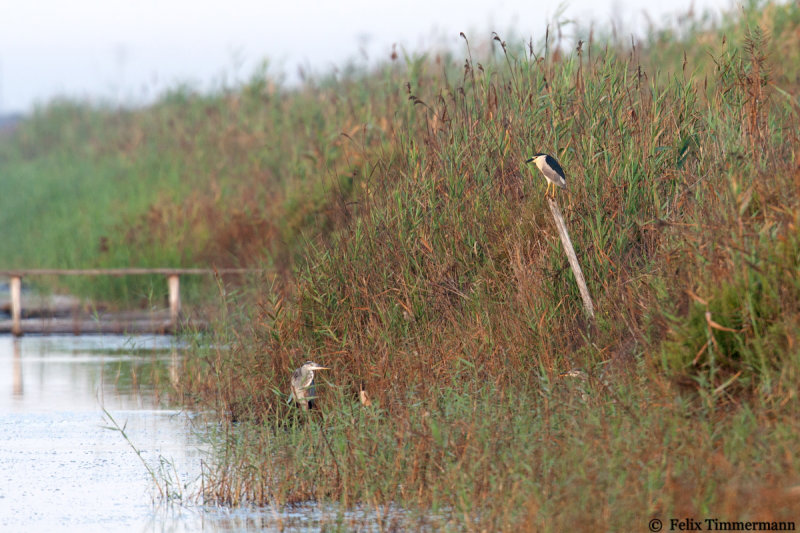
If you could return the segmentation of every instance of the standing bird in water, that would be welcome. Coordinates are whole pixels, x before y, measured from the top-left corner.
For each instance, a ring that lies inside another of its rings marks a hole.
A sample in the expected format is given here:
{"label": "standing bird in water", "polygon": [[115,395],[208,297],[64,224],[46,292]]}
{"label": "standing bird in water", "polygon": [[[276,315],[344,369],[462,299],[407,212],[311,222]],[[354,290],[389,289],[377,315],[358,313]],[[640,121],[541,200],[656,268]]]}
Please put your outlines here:
{"label": "standing bird in water", "polygon": [[326,370],[330,368],[321,366],[313,362],[309,361],[294,371],[291,378],[291,393],[287,403],[289,403],[293,400],[304,410],[313,409],[316,397],[316,392],[314,378],[314,372],[320,370]]}
{"label": "standing bird in water", "polygon": [[548,183],[545,196],[547,196],[552,186],[553,192],[551,197],[555,198],[555,186],[566,189],[566,178],[563,170],[557,160],[551,156],[543,153],[538,153],[526,161],[526,163],[535,163],[546,179]]}

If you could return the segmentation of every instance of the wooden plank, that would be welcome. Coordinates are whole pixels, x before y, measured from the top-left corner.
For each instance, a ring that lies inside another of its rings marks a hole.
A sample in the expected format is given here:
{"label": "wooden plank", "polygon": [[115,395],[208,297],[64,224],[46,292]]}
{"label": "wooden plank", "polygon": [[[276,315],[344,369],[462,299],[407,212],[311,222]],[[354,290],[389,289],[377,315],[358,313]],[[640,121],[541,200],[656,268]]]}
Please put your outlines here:
{"label": "wooden plank", "polygon": [[[109,268],[107,269],[12,269],[0,270],[0,276],[10,278],[11,320],[0,320],[0,333],[12,333],[17,336],[27,333],[49,334],[58,333],[174,333],[179,325],[178,319],[180,315],[179,275],[220,275],[258,273],[263,269],[236,268]],[[160,320],[156,317],[138,319],[134,317],[95,317],[91,318],[77,316],[69,318],[22,318],[21,299],[21,277],[26,276],[38,276],[76,275],[95,276],[103,275],[114,276],[147,275],[167,275],[169,287],[169,320]],[[194,320],[185,325],[191,329],[205,329],[208,325],[203,321]]]}
{"label": "wooden plank", "polygon": [[[92,318],[27,318],[20,321],[21,334],[40,334],[44,335],[61,334],[164,334],[175,333],[176,330],[171,320],[167,319],[159,320],[99,320]],[[200,330],[207,329],[208,325],[204,320],[192,320],[185,325],[192,330]],[[8,333],[11,329],[11,320],[0,320],[0,333]]]}
{"label": "wooden plank", "polygon": [[546,198],[553,216],[566,253],[577,282],[584,306],[586,312],[590,319],[594,319],[594,307],[580,266],[568,233],[567,227],[560,209],[554,198]]}
{"label": "wooden plank", "polygon": [[93,276],[100,275],[119,276],[152,274],[157,275],[184,275],[235,274],[255,273],[262,272],[262,269],[234,268],[223,268],[219,269],[207,268],[108,268],[106,269],[12,269],[0,270],[0,276],[19,277],[38,275],[84,275]]}

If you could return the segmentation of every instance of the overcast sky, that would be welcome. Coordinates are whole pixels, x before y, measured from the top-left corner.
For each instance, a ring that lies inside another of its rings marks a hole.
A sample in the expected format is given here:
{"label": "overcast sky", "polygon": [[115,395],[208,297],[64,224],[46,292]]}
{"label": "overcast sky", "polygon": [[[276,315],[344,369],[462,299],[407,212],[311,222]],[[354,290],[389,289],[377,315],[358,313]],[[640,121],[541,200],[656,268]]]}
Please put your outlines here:
{"label": "overcast sky", "polygon": [[122,103],[145,103],[168,87],[187,82],[201,90],[246,79],[263,59],[268,58],[275,73],[284,72],[291,81],[301,65],[321,73],[360,55],[363,49],[372,63],[388,57],[394,42],[410,51],[426,50],[432,43],[460,49],[459,31],[464,31],[474,43],[497,31],[502,35],[511,28],[524,37],[542,38],[546,23],[562,12],[562,19],[576,19],[584,26],[620,21],[631,32],[645,23],[644,11],[657,23],[670,14],[685,13],[692,7],[717,13],[734,5],[732,0],[677,0],[669,3],[643,0],[577,0],[562,4],[543,0],[391,0],[315,0],[263,1],[231,0],[0,0],[0,113],[32,111],[34,105],[60,95],[95,98]]}

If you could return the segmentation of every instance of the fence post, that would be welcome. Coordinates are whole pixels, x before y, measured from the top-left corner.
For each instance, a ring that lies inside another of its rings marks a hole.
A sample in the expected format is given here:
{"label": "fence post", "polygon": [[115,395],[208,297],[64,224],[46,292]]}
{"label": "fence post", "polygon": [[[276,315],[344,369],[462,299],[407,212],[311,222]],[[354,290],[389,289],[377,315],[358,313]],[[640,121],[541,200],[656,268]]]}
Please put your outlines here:
{"label": "fence post", "polygon": [[21,276],[10,276],[10,283],[11,312],[12,318],[12,334],[17,337],[22,336],[21,321]]}
{"label": "fence post", "polygon": [[171,321],[174,328],[178,327],[178,322],[181,304],[180,300],[179,277],[177,274],[169,274],[168,278],[169,298],[170,316]]}

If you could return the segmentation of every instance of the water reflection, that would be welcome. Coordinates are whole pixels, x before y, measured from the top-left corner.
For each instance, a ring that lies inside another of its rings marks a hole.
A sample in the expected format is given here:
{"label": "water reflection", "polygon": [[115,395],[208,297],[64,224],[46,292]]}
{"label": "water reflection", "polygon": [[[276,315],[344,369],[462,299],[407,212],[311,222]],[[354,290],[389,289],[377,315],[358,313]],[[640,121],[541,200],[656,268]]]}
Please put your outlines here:
{"label": "water reflection", "polygon": [[13,362],[12,366],[13,386],[12,394],[14,398],[20,398],[23,394],[24,390],[22,376],[21,353],[21,340],[17,338],[13,338]]}
{"label": "water reflection", "polygon": [[[67,408],[71,410],[80,409],[96,410],[99,401],[117,409],[142,408],[148,401],[151,408],[158,397],[159,383],[165,380],[176,381],[179,366],[178,349],[169,337],[144,337],[132,340],[124,337],[29,337],[17,338],[3,335],[0,339],[0,364],[12,371],[0,372],[0,390],[10,390],[10,395],[0,395],[0,412],[27,412]],[[10,375],[11,383],[3,383]]]}
{"label": "water reflection", "polygon": [[0,448],[0,531],[197,530],[203,520],[170,519],[174,515],[154,507],[154,484],[141,460],[119,432],[109,430],[103,407],[117,420],[146,462],[155,468],[161,463],[173,467],[175,484],[189,496],[198,477],[203,448],[187,415],[166,406],[158,384],[178,379],[179,350],[170,337],[42,337],[27,336],[20,339],[0,336]]}

